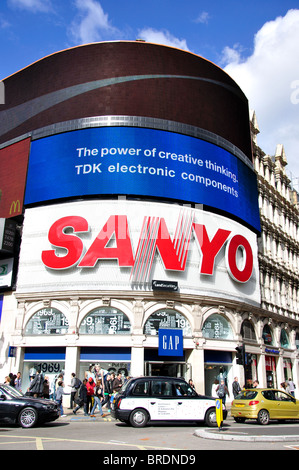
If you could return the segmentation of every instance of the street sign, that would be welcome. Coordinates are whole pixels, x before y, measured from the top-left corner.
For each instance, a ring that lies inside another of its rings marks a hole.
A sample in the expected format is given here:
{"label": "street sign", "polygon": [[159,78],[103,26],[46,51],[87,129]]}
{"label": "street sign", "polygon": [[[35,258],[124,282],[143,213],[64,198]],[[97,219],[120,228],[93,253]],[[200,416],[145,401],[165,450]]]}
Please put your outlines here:
{"label": "street sign", "polygon": [[216,399],[216,416],[217,424],[219,429],[219,431],[222,426],[223,422],[223,417],[222,400],[220,399]]}

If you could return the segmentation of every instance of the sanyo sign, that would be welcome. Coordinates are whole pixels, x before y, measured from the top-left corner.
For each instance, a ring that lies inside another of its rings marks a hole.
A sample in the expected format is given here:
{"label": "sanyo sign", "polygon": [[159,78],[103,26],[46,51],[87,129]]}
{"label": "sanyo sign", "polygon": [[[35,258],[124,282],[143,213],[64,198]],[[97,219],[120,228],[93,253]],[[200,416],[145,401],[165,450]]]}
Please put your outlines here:
{"label": "sanyo sign", "polygon": [[[164,271],[184,272],[189,254],[190,239],[194,238],[201,260],[198,273],[213,277],[217,256],[224,249],[226,269],[233,281],[240,283],[247,283],[253,274],[254,258],[252,247],[246,236],[233,230],[219,226],[214,229],[213,234],[208,224],[196,222],[193,211],[181,211],[177,216],[176,226],[172,236],[164,216],[144,216],[137,245],[134,251],[130,229],[130,223],[134,225],[134,219],[129,220],[127,215],[115,214],[109,216],[97,232],[92,233],[87,219],[81,215],[68,215],[57,219],[50,227],[48,233],[48,240],[52,249],[43,249],[41,253],[41,261],[48,270],[69,270],[75,267],[80,270],[92,269],[105,260],[117,260],[119,268],[130,268],[130,282],[143,283],[149,281],[156,253],[163,262]],[[92,240],[89,248],[84,245],[84,234],[90,234]]]}

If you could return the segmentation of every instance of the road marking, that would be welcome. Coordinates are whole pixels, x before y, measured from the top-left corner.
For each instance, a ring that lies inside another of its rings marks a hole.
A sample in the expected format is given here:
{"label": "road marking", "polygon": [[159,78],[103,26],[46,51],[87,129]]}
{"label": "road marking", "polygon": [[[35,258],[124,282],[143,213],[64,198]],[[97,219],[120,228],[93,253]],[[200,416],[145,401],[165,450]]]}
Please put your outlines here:
{"label": "road marking", "polygon": [[42,439],[43,438],[37,437],[36,440],[36,449],[39,450],[44,450]]}
{"label": "road marking", "polygon": [[[1,443],[0,441],[0,445],[14,444],[18,444],[20,442],[18,441],[5,441],[7,442],[3,442]],[[32,439],[31,441],[22,441],[22,444],[27,443],[32,443]]]}
{"label": "road marking", "polygon": [[[156,450],[181,450],[177,448],[152,446],[142,446],[138,444],[133,444],[118,442],[106,441],[83,440],[75,439],[60,438],[38,437],[34,436],[30,437],[26,436],[26,438],[31,440],[26,442],[33,442],[35,439],[36,445],[43,446],[43,441],[62,442],[74,442],[86,444],[91,444],[106,445],[110,442],[110,444],[117,446],[126,446],[132,448],[136,448],[140,450],[145,450],[149,449]],[[20,436],[10,435],[11,438],[24,439],[24,437]],[[3,444],[8,444],[8,442],[3,442]],[[17,442],[13,443],[17,445]]]}

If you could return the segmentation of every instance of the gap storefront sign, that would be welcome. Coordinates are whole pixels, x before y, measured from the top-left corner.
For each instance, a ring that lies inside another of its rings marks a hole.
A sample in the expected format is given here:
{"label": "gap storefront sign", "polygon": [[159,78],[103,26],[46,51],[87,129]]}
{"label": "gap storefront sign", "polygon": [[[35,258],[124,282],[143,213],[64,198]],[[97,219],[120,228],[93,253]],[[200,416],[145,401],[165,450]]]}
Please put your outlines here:
{"label": "gap storefront sign", "polygon": [[259,289],[256,235],[244,226],[230,219],[203,211],[180,206],[140,201],[114,200],[116,201],[86,201],[67,203],[38,208],[26,209],[17,288],[19,293],[30,292],[109,289],[113,290],[152,289],[152,280],[157,279],[177,282],[180,293],[203,295],[228,298],[259,305],[260,297]]}
{"label": "gap storefront sign", "polygon": [[183,330],[179,329],[159,329],[158,334],[159,341],[158,354],[160,356],[184,356],[183,347]]}
{"label": "gap storefront sign", "polygon": [[25,205],[64,198],[98,195],[130,195],[160,198],[203,204],[222,210],[239,218],[259,232],[260,227],[256,176],[249,161],[246,157],[242,160],[226,150],[214,144],[197,138],[171,132],[143,128],[115,127],[102,127],[77,130],[32,141],[29,163],[25,199]]}

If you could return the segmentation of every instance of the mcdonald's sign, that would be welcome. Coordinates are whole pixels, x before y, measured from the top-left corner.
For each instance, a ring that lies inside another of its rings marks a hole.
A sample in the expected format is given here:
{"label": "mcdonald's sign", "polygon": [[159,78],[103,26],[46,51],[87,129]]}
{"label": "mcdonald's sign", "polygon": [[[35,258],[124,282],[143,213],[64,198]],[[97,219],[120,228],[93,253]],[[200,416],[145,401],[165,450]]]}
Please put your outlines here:
{"label": "mcdonald's sign", "polygon": [[0,175],[0,218],[4,218],[7,219],[22,214],[27,170],[30,146],[30,137],[12,145],[0,149],[1,172]]}
{"label": "mcdonald's sign", "polygon": [[18,200],[14,201],[12,201],[10,208],[9,214],[12,216],[16,215],[21,213],[21,206],[19,198]]}

